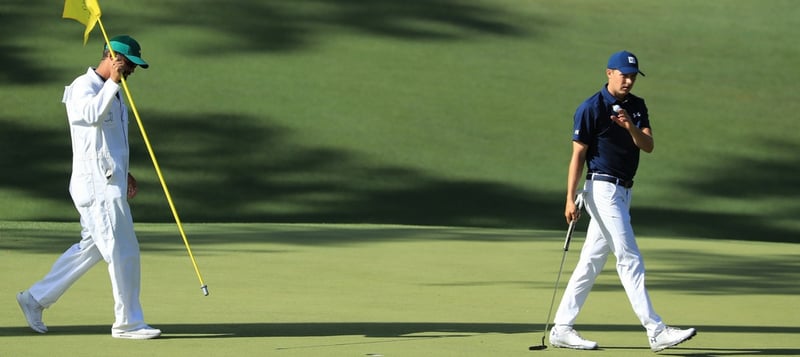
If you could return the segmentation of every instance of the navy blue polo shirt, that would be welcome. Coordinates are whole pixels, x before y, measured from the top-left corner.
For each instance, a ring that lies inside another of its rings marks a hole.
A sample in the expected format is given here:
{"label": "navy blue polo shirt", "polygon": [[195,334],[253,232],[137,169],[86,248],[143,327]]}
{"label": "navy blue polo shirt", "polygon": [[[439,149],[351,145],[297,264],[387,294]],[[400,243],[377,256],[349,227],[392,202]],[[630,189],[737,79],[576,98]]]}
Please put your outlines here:
{"label": "navy blue polo shirt", "polygon": [[628,112],[634,124],[641,129],[650,127],[649,118],[647,108],[643,99],[631,94],[621,101],[615,98],[604,85],[601,90],[583,102],[577,109],[574,116],[574,122],[573,141],[578,141],[589,146],[586,157],[588,172],[606,174],[625,180],[633,180],[637,170],[639,162],[640,150],[634,143],[629,132],[609,119],[613,112],[612,108],[614,104],[618,104]]}

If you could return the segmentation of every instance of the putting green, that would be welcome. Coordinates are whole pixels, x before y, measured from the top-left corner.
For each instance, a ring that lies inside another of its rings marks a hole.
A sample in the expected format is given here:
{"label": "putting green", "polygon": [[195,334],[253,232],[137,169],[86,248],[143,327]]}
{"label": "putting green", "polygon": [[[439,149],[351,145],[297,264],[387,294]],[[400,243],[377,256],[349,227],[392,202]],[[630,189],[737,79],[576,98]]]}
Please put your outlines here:
{"label": "putting green", "polygon": [[[1,222],[0,227],[0,296],[5,296],[4,313],[0,315],[0,350],[4,356],[47,356],[63,354],[135,356],[148,355],[189,356],[526,356],[538,353],[569,355],[576,352],[550,348],[545,352],[528,352],[527,346],[539,343],[560,259],[563,232],[553,231],[378,225],[189,224],[185,227],[204,279],[212,294],[204,297],[174,224],[139,224],[137,228],[143,252],[143,303],[148,322],[165,331],[161,339],[150,341],[120,341],[111,338],[112,306],[105,268],[96,266],[44,315],[51,332],[42,336],[28,330],[12,296],[41,277],[77,234],[77,223]],[[800,353],[797,303],[800,248],[797,244],[639,237],[649,273],[647,282],[656,308],[669,324],[698,327],[698,337],[664,354],[700,355],[788,355]],[[594,289],[576,327],[587,337],[598,340],[603,349],[596,354],[615,356],[649,354],[645,335],[632,313],[610,262]],[[583,235],[579,231],[568,255],[561,288],[576,259]]]}

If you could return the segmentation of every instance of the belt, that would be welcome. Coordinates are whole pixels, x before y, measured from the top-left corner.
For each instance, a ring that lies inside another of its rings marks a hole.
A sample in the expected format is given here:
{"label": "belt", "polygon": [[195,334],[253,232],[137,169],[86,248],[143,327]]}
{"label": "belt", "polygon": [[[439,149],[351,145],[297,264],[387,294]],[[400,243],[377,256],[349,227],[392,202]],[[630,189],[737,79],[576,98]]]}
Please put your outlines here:
{"label": "belt", "polygon": [[586,177],[587,180],[595,180],[613,183],[617,185],[621,186],[625,188],[631,188],[635,182],[632,180],[625,180],[612,176],[604,174],[594,173],[589,173]]}

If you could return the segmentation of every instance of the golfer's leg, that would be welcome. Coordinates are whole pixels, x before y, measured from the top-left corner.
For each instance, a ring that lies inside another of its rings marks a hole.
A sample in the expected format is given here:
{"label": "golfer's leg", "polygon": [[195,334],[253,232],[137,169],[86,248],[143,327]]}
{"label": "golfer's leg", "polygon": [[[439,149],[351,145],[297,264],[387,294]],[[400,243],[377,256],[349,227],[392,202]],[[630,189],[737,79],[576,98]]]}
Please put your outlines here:
{"label": "golfer's leg", "polygon": [[617,260],[616,266],[620,279],[635,313],[650,336],[664,327],[660,316],[655,311],[645,285],[645,266],[637,244],[631,223],[629,210],[630,206],[630,190],[620,188],[615,196],[613,204],[609,206],[610,214],[618,218],[608,222],[604,228],[612,239],[612,248]]}
{"label": "golfer's leg", "polygon": [[602,269],[607,259],[607,245],[597,229],[592,229],[596,224],[590,223],[587,233],[587,237],[582,249],[580,258],[574,270],[566,287],[554,319],[555,325],[565,325],[570,326],[574,325],[575,321],[591,290],[595,282],[596,278]]}
{"label": "golfer's leg", "polygon": [[598,222],[598,218],[595,214],[596,210],[592,209],[596,204],[592,187],[587,184],[586,189],[586,207],[591,219],[587,231],[586,239],[582,248],[579,260],[565,290],[554,320],[555,325],[573,325],[593,286],[606,261],[610,251],[607,241],[602,234]]}

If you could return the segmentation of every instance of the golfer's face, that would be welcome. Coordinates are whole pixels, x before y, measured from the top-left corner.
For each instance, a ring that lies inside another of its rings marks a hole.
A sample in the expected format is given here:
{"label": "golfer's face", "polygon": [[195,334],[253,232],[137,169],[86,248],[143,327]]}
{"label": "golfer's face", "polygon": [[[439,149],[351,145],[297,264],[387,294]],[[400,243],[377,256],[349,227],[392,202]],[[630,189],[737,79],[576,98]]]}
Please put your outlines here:
{"label": "golfer's face", "polygon": [[637,77],[637,73],[625,74],[615,69],[607,69],[608,85],[608,89],[611,94],[618,98],[623,98],[631,92]]}

